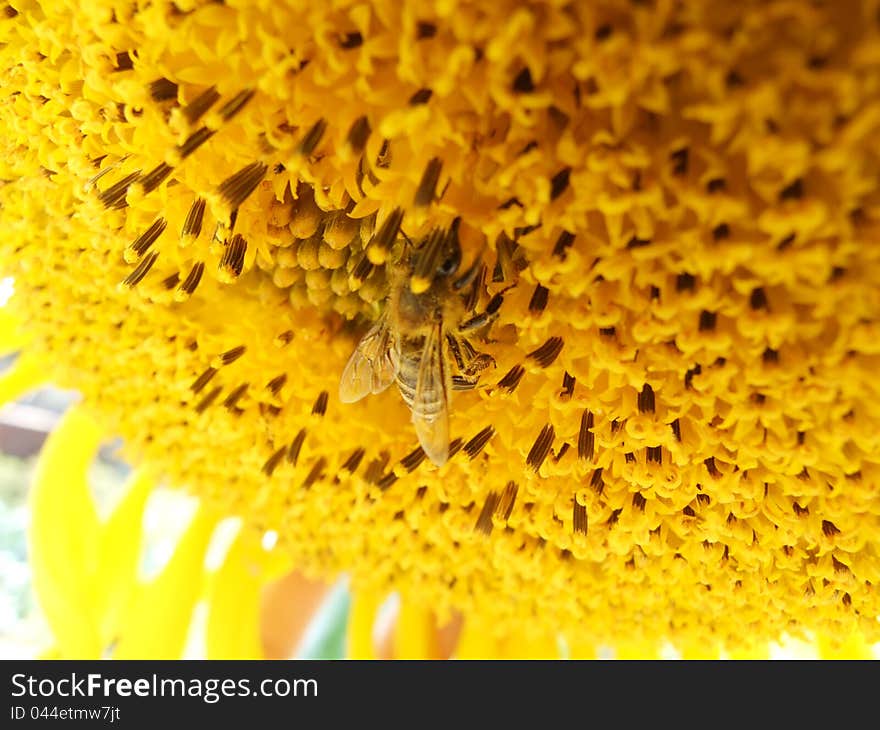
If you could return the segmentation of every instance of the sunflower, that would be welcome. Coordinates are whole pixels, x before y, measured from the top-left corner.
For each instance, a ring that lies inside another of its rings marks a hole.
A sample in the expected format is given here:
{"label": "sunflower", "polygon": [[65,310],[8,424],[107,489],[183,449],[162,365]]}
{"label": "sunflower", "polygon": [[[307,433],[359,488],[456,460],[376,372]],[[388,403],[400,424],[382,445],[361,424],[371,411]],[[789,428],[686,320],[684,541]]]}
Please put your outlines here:
{"label": "sunflower", "polygon": [[[294,568],[312,580],[347,572],[356,598],[350,618],[352,655],[370,654],[369,632],[385,595],[400,594],[397,655],[436,654],[436,625],[462,624],[456,656],[529,655],[591,655],[601,646],[649,656],[668,644],[683,654],[760,651],[787,635],[854,647],[879,640],[880,334],[880,5],[873,0],[834,3],[455,0],[357,3],[29,1],[7,3],[1,25],[0,272],[16,281],[10,307],[28,334],[21,356],[0,387],[7,398],[46,377],[84,395],[48,444],[34,497],[34,575],[62,655],[146,656],[150,620],[163,626],[161,655],[179,653],[194,603],[207,594],[212,655],[258,655],[254,637],[262,587]],[[143,501],[158,479],[198,496],[200,508],[164,572],[148,584],[134,578]],[[111,517],[98,520],[79,473],[104,434],[120,434],[137,473]],[[224,563],[207,581],[194,580],[217,522],[232,515],[242,524]],[[401,306],[430,303],[431,331],[407,331]],[[391,319],[395,343],[352,362]],[[356,398],[339,397],[347,362],[362,366]],[[441,370],[430,399],[424,382]]]}

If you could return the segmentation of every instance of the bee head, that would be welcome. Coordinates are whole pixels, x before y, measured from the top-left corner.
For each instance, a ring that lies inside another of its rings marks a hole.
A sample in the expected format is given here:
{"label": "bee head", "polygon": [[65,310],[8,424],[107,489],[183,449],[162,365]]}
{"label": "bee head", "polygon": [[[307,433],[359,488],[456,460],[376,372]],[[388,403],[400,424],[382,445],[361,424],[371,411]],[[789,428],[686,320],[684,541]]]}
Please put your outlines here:
{"label": "bee head", "polygon": [[410,289],[415,294],[421,294],[428,290],[437,278],[447,278],[454,275],[460,266],[462,254],[458,234],[460,219],[456,218],[448,229],[433,229],[415,253],[412,277],[410,283]]}

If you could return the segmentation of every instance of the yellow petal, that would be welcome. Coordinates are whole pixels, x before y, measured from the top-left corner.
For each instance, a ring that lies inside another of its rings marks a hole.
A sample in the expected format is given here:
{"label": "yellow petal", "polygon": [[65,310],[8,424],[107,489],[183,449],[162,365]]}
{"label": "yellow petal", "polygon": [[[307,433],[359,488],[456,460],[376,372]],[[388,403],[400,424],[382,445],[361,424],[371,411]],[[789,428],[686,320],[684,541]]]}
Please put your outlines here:
{"label": "yellow petal", "polygon": [[559,659],[559,648],[557,639],[555,635],[524,635],[516,638],[509,638],[501,644],[499,657],[514,659]]}
{"label": "yellow petal", "polygon": [[853,633],[842,641],[836,640],[826,637],[821,637],[818,641],[819,656],[823,659],[832,660],[865,660],[874,658],[872,646],[866,642],[861,634]]}
{"label": "yellow petal", "polygon": [[373,643],[373,627],[377,612],[382,600],[377,593],[366,591],[359,591],[353,595],[351,610],[349,616],[347,639],[348,643],[347,654],[351,659],[373,659],[377,658]]}
{"label": "yellow petal", "polygon": [[13,316],[10,310],[6,307],[0,306],[0,354],[9,353],[21,348],[27,339],[21,330],[21,323],[19,319]]}
{"label": "yellow petal", "polygon": [[259,554],[240,532],[229,549],[223,564],[211,577],[208,598],[208,613],[206,629],[206,651],[208,659],[251,659],[262,658],[263,653],[260,641],[260,594],[264,579],[260,565],[255,561]]}
{"label": "yellow petal", "polygon": [[124,496],[102,527],[99,538],[100,552],[97,578],[95,582],[95,603],[98,608],[99,626],[102,641],[108,644],[116,634],[122,613],[130,602],[132,593],[137,583],[137,568],[141,549],[143,516],[148,497],[154,485],[153,479],[143,470],[139,470],[132,475],[128,482]]}
{"label": "yellow petal", "polygon": [[47,370],[44,362],[35,356],[26,353],[19,356],[10,369],[0,375],[0,406],[18,398],[27,392],[38,387],[47,380]]}
{"label": "yellow petal", "polygon": [[320,608],[331,586],[327,583],[310,579],[298,571],[292,571],[278,579],[263,585],[261,600],[260,625],[260,632],[263,649],[267,658],[290,658],[294,653],[316,613]]}
{"label": "yellow petal", "polygon": [[31,494],[31,522],[29,530],[30,563],[36,595],[54,635],[59,654],[66,658],[96,658],[102,653],[92,589],[98,554],[98,521],[93,500],[86,483],[86,471],[100,441],[101,431],[79,406],[67,412],[45,443],[38,461]]}
{"label": "yellow petal", "polygon": [[466,618],[463,627],[455,655],[459,659],[489,659],[498,657],[499,651],[498,642],[484,624],[476,619]]}
{"label": "yellow petal", "polygon": [[166,659],[179,658],[184,648],[193,610],[202,592],[203,566],[205,551],[216,523],[216,517],[200,508],[178,544],[169,562],[156,578],[137,587],[127,614],[122,619],[119,638],[112,656],[119,659]]}
{"label": "yellow petal", "polygon": [[394,636],[394,659],[425,659],[438,658],[438,654],[436,642],[436,628],[433,613],[422,606],[414,604],[410,601],[402,601],[397,618]]}

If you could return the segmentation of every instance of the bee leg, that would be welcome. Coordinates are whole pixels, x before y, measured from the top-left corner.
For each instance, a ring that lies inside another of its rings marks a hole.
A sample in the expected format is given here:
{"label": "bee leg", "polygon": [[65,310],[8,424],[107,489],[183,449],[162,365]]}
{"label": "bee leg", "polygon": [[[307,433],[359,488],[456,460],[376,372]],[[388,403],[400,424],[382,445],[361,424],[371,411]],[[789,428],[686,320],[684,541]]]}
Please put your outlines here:
{"label": "bee leg", "polygon": [[451,380],[452,390],[457,391],[472,390],[477,386],[479,379],[477,376],[454,375]]}
{"label": "bee leg", "polygon": [[457,338],[447,333],[447,338],[460,375],[466,379],[474,378],[476,380],[482,371],[495,364],[494,358],[487,354],[476,351],[466,338]]}
{"label": "bee leg", "polygon": [[495,361],[493,357],[486,353],[478,353],[470,362],[462,373],[467,377],[473,376],[478,377],[479,373],[495,365]]}
{"label": "bee leg", "polygon": [[449,350],[455,360],[456,366],[459,371],[463,371],[465,367],[459,342],[452,334],[447,333],[446,337]]}
{"label": "bee leg", "polygon": [[459,325],[458,330],[460,333],[471,332],[481,329],[487,326],[497,318],[503,299],[504,290],[493,295],[483,312],[475,315],[466,320]]}

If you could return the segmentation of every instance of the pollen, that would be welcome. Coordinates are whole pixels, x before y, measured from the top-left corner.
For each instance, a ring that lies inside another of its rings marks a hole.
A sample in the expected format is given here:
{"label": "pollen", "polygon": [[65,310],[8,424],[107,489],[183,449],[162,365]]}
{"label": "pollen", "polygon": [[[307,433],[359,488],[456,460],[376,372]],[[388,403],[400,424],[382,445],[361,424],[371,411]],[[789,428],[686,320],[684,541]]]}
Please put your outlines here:
{"label": "pollen", "polygon": [[[308,5],[272,2],[151,2],[118,11],[117,2],[57,3],[46,0],[1,19],[4,90],[0,104],[0,276],[15,277],[11,306],[32,329],[27,351],[51,363],[56,383],[79,390],[135,464],[145,464],[222,514],[241,516],[254,536],[271,530],[294,563],[316,574],[350,573],[354,587],[374,595],[398,591],[413,603],[493,629],[499,637],[560,633],[570,645],[764,646],[784,635],[880,637],[880,389],[880,151],[880,29],[876,2],[715,4],[609,2],[341,2]],[[429,292],[453,242],[473,278],[437,306],[444,329],[458,343],[441,351],[448,374],[448,462],[433,465],[415,439],[411,412],[394,386],[347,405],[337,395],[347,357],[386,310],[394,267],[409,254],[416,263],[408,295]]]}

